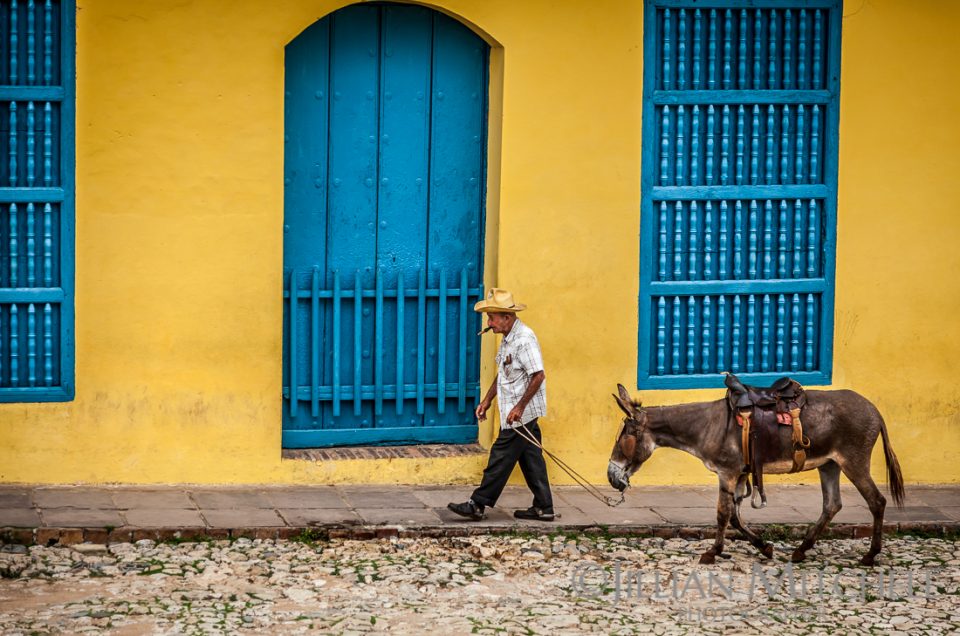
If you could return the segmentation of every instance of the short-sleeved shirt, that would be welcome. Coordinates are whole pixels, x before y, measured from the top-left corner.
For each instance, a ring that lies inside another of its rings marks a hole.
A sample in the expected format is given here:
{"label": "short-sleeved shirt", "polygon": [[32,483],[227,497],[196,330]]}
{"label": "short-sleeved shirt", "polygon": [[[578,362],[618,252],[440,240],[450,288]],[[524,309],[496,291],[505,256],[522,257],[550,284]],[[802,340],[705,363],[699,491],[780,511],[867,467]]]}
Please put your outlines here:
{"label": "short-sleeved shirt", "polygon": [[[499,348],[496,359],[498,371],[497,386],[501,429],[510,429],[521,424],[507,424],[507,417],[510,412],[520,401],[529,385],[531,376],[544,368],[541,350],[536,336],[530,328],[517,318],[510,331],[503,339]],[[546,415],[546,380],[544,380],[524,410],[521,420],[522,425],[535,419]]]}

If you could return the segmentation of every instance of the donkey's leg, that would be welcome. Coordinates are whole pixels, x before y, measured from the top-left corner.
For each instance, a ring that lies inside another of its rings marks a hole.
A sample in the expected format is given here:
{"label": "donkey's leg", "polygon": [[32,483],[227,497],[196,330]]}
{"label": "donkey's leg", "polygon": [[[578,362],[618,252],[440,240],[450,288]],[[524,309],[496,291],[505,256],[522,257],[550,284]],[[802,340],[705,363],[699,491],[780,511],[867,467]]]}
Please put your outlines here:
{"label": "donkey's leg", "polygon": [[840,489],[840,467],[836,462],[829,461],[818,468],[820,475],[823,504],[821,516],[808,530],[802,542],[794,552],[791,559],[794,563],[803,561],[806,553],[815,543],[822,532],[835,515],[842,508]]}
{"label": "donkey's leg", "polygon": [[866,555],[861,560],[861,564],[871,566],[875,564],[875,557],[881,551],[882,539],[882,527],[886,501],[870,475],[869,456],[865,461],[852,464],[846,464],[842,466],[844,475],[853,483],[866,502],[873,516],[873,529],[870,548]]}
{"label": "donkey's leg", "polygon": [[737,482],[737,475],[730,476],[720,475],[720,483],[717,510],[717,532],[714,544],[711,548],[701,555],[700,564],[713,564],[716,557],[722,554],[726,529],[735,509],[734,494]]}
{"label": "donkey's leg", "polygon": [[[762,537],[745,526],[740,518],[739,512],[741,503],[745,496],[743,495],[736,499],[735,497],[735,503],[730,521],[731,526],[736,530],[740,531],[752,545],[758,549],[766,558],[772,558],[773,554],[773,548],[772,544],[766,543]],[[746,493],[746,475],[741,475],[737,483],[736,493]]]}

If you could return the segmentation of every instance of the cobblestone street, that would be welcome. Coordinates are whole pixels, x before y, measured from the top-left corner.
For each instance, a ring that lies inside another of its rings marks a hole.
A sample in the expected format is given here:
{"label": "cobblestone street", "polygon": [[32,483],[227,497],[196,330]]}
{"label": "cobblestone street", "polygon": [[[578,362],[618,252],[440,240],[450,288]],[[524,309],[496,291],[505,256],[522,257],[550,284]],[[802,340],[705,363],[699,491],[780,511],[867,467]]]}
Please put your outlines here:
{"label": "cobblestone street", "polygon": [[147,540],[109,545],[82,544],[72,547],[4,546],[0,555],[0,630],[5,634],[109,632],[117,634],[166,633],[357,633],[389,630],[396,633],[492,634],[603,633],[776,633],[844,632],[945,634],[960,629],[960,542],[942,539],[888,538],[877,569],[858,566],[867,541],[848,539],[822,541],[804,564],[788,568],[786,558],[793,544],[777,542],[775,560],[765,562],[744,542],[727,543],[728,559],[711,566],[697,565],[697,557],[711,542],[679,539],[590,537],[574,535],[481,535],[461,538],[306,541],[239,540],[160,544]]}

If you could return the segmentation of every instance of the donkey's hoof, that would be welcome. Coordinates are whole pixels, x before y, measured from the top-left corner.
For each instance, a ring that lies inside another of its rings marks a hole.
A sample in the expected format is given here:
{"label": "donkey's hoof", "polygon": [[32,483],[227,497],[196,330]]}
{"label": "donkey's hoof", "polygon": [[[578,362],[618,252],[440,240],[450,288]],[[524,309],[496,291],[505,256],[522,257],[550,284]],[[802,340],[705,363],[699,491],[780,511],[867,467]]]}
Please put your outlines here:
{"label": "donkey's hoof", "polygon": [[865,566],[875,566],[875,555],[870,554],[866,554],[861,558],[860,563]]}
{"label": "donkey's hoof", "polygon": [[772,544],[765,544],[760,550],[764,557],[771,559],[773,558],[774,549]]}
{"label": "donkey's hoof", "polygon": [[791,560],[794,563],[799,563],[805,561],[805,552],[799,551],[801,550],[797,550],[792,553]]}
{"label": "donkey's hoof", "polygon": [[699,562],[701,564],[715,564],[715,557],[716,557],[715,553],[711,550],[706,552],[701,555]]}

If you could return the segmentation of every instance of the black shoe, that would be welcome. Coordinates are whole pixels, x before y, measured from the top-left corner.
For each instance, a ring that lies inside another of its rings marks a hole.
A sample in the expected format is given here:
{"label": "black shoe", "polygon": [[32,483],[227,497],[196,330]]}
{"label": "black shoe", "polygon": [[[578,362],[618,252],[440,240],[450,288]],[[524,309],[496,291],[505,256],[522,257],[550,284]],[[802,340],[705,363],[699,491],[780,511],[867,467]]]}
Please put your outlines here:
{"label": "black shoe", "polygon": [[482,520],[484,516],[484,507],[477,504],[472,499],[462,503],[448,503],[448,509],[461,516],[469,518],[476,521]]}
{"label": "black shoe", "polygon": [[552,521],[556,518],[552,508],[546,509],[542,509],[534,507],[531,507],[525,510],[518,510],[514,512],[514,517],[518,519],[529,520],[548,521]]}

